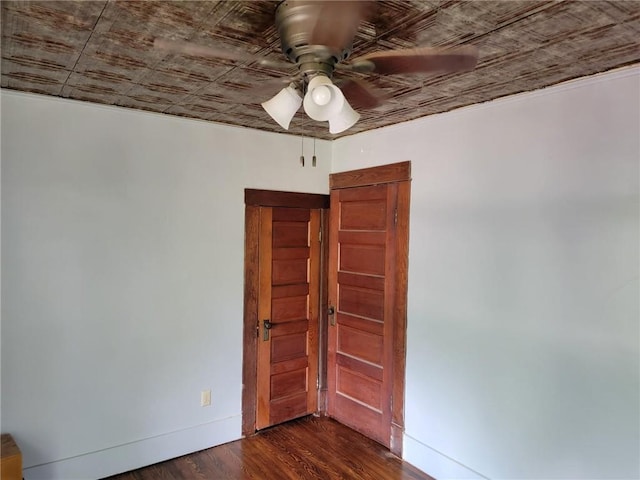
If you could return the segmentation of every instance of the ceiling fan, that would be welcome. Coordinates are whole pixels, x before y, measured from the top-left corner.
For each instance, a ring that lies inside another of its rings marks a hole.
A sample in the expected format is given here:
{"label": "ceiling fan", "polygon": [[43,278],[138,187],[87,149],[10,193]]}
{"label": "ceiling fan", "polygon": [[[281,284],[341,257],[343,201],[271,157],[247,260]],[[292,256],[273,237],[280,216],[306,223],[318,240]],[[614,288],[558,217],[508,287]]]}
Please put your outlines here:
{"label": "ceiling fan", "polygon": [[[438,72],[443,73],[463,72],[471,70],[477,65],[478,51],[475,46],[467,45],[448,48],[421,47],[409,49],[378,51],[342,63],[350,57],[354,38],[360,23],[371,16],[376,6],[376,1],[324,0],[283,0],[277,7],[275,13],[275,24],[280,35],[282,51],[288,60],[297,66],[298,73],[287,80],[291,83],[272,98],[262,103],[263,109],[283,128],[287,131],[291,120],[302,104],[307,116],[318,121],[328,121],[330,133],[334,134],[342,132],[353,126],[361,116],[353,108],[374,108],[387,98],[384,93],[367,82],[354,76],[349,77],[349,73],[389,75]],[[242,61],[256,61],[261,65],[273,68],[291,68],[292,64],[258,57],[244,52],[232,51],[193,44],[189,42],[157,38],[154,43],[156,48],[174,53]],[[347,77],[339,81],[340,88],[331,81],[335,72]]]}

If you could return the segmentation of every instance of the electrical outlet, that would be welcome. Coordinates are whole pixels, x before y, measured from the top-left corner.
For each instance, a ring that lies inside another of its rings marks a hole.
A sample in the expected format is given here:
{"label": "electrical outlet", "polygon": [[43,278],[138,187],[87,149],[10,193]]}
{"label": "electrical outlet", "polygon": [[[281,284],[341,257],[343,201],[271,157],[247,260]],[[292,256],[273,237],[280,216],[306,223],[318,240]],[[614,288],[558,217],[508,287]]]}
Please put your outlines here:
{"label": "electrical outlet", "polygon": [[211,390],[203,390],[201,393],[201,405],[202,407],[211,405]]}

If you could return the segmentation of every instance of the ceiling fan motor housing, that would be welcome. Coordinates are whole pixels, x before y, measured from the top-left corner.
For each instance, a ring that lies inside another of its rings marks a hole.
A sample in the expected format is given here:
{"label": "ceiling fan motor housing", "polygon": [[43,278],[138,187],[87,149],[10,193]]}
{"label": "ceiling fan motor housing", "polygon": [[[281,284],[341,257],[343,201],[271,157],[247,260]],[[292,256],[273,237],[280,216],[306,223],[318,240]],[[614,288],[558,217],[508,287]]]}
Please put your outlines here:
{"label": "ceiling fan motor housing", "polygon": [[346,59],[350,55],[352,48],[352,42],[339,48],[313,44],[312,33],[323,7],[323,2],[308,0],[285,0],[278,5],[276,10],[275,21],[281,40],[281,47],[284,54],[289,60],[297,64],[300,72],[307,81],[320,73],[331,78],[336,64]]}

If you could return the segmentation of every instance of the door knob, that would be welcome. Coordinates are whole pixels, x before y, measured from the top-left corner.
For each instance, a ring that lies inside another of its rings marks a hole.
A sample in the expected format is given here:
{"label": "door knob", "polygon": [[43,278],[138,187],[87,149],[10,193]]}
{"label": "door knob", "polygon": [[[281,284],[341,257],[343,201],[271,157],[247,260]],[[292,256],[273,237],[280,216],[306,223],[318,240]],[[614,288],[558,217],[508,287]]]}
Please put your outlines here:
{"label": "door knob", "polygon": [[274,327],[273,326],[272,321],[271,323],[269,319],[265,319],[264,321],[263,319],[263,328],[264,326],[263,335],[263,341],[268,341],[269,339],[269,330]]}
{"label": "door knob", "polygon": [[336,322],[334,314],[335,314],[335,309],[333,306],[329,306],[328,310],[327,311],[328,315],[330,318],[330,324],[333,326],[335,326]]}

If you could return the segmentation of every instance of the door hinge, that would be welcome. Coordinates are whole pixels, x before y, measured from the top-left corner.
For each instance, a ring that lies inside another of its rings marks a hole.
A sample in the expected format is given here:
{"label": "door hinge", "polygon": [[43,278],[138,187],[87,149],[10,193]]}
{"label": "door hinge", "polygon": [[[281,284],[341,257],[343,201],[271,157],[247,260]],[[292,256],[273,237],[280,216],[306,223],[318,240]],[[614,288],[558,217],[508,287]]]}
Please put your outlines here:
{"label": "door hinge", "polygon": [[259,319],[256,323],[256,334],[258,338],[260,335],[260,324]]}
{"label": "door hinge", "polygon": [[398,226],[397,225],[398,219],[398,212],[397,207],[394,211],[394,225]]}
{"label": "door hinge", "polygon": [[322,230],[319,230],[318,239],[320,244],[321,242],[322,244]]}

